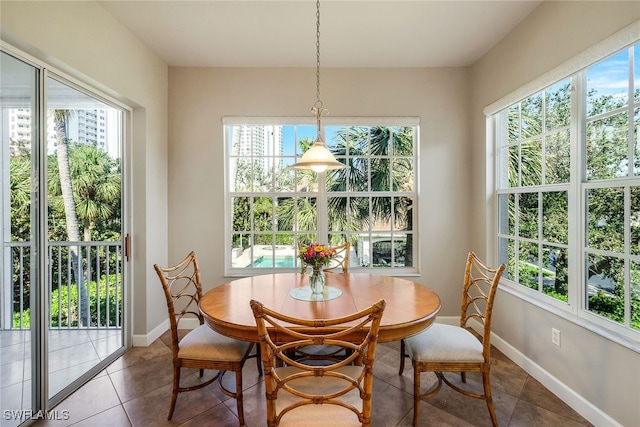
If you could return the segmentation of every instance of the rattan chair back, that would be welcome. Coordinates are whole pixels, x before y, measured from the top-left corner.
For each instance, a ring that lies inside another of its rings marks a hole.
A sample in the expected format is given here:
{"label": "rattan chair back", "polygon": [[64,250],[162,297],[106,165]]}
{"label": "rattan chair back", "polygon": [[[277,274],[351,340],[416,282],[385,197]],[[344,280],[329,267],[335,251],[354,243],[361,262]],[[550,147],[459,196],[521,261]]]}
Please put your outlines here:
{"label": "rattan chair back", "polygon": [[[154,267],[162,285],[168,309],[173,357],[173,385],[168,420],[172,419],[175,409],[178,394],[203,388],[219,379],[220,390],[226,395],[236,399],[239,424],[244,425],[242,382],[242,369],[255,344],[240,341],[218,334],[206,325],[198,305],[202,295],[202,286],[197,257],[193,250],[182,261],[172,267],[160,267],[155,263]],[[212,378],[192,386],[180,386],[181,368],[199,368],[201,378],[205,369],[218,371]],[[188,317],[197,317],[200,326],[191,330],[181,338],[179,332],[180,321]],[[221,381],[226,371],[236,372],[235,391],[228,390]],[[261,364],[258,359],[258,371],[262,372]]]}
{"label": "rattan chair back", "polygon": [[[370,426],[373,383],[373,368],[379,328],[385,305],[384,299],[363,310],[344,317],[331,319],[304,319],[287,316],[263,306],[260,302],[253,300],[250,303],[255,317],[260,341],[265,379],[267,410],[267,426],[272,427],[280,425],[303,425],[308,426],[336,419],[343,421],[350,418],[358,425]],[[290,357],[291,351],[299,346],[326,345],[342,347],[348,351],[348,356],[338,361],[329,361],[321,365],[310,365]],[[300,327],[307,330],[314,328],[314,333],[301,332]]]}

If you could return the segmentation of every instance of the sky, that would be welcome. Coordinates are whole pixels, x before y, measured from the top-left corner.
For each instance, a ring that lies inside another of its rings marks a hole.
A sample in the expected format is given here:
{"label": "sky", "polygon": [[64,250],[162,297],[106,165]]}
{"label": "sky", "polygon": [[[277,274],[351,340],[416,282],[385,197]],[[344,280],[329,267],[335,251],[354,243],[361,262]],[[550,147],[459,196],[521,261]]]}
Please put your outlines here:
{"label": "sky", "polygon": [[[587,69],[588,90],[592,89],[596,89],[599,94],[626,94],[628,89],[629,77],[629,50],[625,49],[617,54],[606,59]],[[636,89],[640,88],[640,43],[633,48],[633,53],[635,61],[634,79]]]}
{"label": "sky", "polygon": [[[293,155],[294,151],[294,144],[301,139],[307,138],[315,141],[317,133],[315,125],[299,125],[295,126],[291,125],[285,125],[283,128],[283,155]],[[333,145],[333,141],[335,133],[340,127],[332,126],[325,126],[325,143],[329,146]]]}

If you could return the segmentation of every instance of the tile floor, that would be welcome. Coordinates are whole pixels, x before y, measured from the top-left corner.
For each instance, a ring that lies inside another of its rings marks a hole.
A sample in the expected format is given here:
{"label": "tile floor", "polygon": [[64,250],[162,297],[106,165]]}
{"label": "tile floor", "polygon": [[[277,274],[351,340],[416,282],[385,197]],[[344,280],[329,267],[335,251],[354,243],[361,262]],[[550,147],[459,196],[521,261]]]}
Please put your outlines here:
{"label": "tile floor", "polygon": [[[235,410],[235,401],[222,394],[215,383],[203,389],[179,395],[173,420],[166,420],[171,395],[172,367],[169,333],[166,333],[147,348],[132,348],[58,406],[56,411],[68,410],[69,420],[37,421],[35,426],[163,426],[238,426]],[[493,349],[492,385],[496,410],[501,426],[589,426],[588,422],[501,353]],[[412,421],[412,369],[409,362],[402,377],[398,375],[399,343],[379,344],[374,371],[373,426],[410,426]],[[422,402],[420,426],[489,426],[491,422],[484,401],[464,397],[444,387],[438,395]],[[247,426],[265,426],[264,383],[257,371],[255,359],[248,359],[244,369],[244,407]],[[479,377],[469,373],[467,383],[473,386],[479,386]],[[183,380],[198,381],[197,371],[193,370],[190,375],[183,375]],[[223,380],[233,389],[233,375],[226,375]],[[428,387],[430,382],[426,376],[431,374],[424,374],[423,386]]]}

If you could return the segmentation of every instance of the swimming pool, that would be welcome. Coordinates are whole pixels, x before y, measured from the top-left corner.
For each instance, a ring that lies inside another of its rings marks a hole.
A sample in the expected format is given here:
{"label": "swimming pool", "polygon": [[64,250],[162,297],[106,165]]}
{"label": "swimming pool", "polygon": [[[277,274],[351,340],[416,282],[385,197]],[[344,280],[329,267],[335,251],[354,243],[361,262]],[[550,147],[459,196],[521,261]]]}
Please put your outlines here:
{"label": "swimming pool", "polygon": [[261,256],[253,261],[247,268],[291,268],[296,267],[295,262],[295,256]]}

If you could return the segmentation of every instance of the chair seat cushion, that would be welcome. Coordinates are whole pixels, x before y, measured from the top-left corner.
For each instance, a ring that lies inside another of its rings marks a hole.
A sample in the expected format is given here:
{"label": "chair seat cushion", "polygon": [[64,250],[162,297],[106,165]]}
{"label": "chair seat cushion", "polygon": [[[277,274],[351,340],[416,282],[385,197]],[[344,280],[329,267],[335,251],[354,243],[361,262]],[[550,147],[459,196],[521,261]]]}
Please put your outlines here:
{"label": "chair seat cushion", "polygon": [[179,343],[179,348],[178,357],[185,359],[213,360],[222,361],[241,361],[248,350],[252,343],[237,340],[221,335],[213,330],[205,324],[199,326],[188,333]]}
{"label": "chair seat cushion", "polygon": [[[361,426],[355,413],[345,408],[331,404],[311,404],[294,409],[283,416],[280,426],[325,426],[329,425],[332,427]],[[293,380],[287,383],[293,388],[310,394],[325,395],[343,389],[349,385],[345,380],[325,376],[321,377],[309,377]],[[284,390],[280,390],[276,404],[278,414],[284,407],[296,403],[300,398]],[[338,399],[350,404],[360,411],[362,410],[362,401],[356,388]],[[363,368],[359,366],[348,365],[336,370],[342,372],[351,377],[357,377]],[[302,371],[295,367],[274,368],[279,376],[283,377]]]}
{"label": "chair seat cushion", "polygon": [[408,355],[414,360],[421,362],[439,362],[443,361],[460,362],[484,362],[482,343],[469,330],[456,326],[434,323],[429,328],[418,334],[405,339],[406,350]]}

